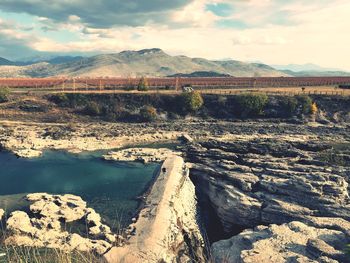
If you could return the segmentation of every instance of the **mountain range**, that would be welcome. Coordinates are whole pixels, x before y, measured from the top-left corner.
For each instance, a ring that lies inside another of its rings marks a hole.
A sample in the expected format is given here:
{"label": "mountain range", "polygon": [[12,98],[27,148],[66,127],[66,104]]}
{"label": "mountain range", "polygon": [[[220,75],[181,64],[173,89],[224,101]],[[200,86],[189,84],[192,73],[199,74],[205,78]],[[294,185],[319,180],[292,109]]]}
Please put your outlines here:
{"label": "mountain range", "polygon": [[[172,56],[157,48],[134,51],[124,51],[119,53],[95,55],[90,57],[74,56],[64,56],[35,58],[24,61],[18,61],[14,62],[0,57],[0,77],[40,77],[61,76],[116,77],[127,77],[142,76],[153,77],[176,76],[213,76],[258,77],[298,76],[302,76],[304,72],[296,72],[288,70],[279,70],[265,64],[259,63],[249,63],[233,60],[209,60],[201,58],[192,58],[185,56]],[[323,75],[323,72],[313,71],[309,71],[304,73],[307,74]],[[326,74],[344,75],[348,72],[329,72]]]}

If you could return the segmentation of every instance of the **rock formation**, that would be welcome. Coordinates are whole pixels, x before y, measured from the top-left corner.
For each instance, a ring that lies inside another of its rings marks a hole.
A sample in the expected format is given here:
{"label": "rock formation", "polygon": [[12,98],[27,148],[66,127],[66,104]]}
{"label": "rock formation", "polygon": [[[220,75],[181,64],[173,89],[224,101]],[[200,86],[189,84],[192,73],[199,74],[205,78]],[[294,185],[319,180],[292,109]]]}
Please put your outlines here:
{"label": "rock formation", "polygon": [[[232,233],[242,228],[252,228],[260,225],[281,224],[298,221],[315,228],[327,230],[331,233],[340,232],[345,243],[345,237],[350,237],[350,201],[349,196],[350,156],[346,150],[336,153],[332,148],[335,143],[330,143],[315,141],[287,141],[277,138],[273,139],[256,138],[251,140],[240,140],[232,141],[212,140],[190,145],[184,148],[187,160],[192,162],[191,174],[195,180],[199,191],[206,197],[209,206],[213,208],[226,234]],[[258,262],[256,261],[242,261],[227,261],[230,262]],[[273,262],[289,262],[287,261],[269,261]]]}
{"label": "rock formation", "polygon": [[217,242],[212,245],[212,256],[215,262],[227,262],[244,263],[257,262],[261,263],[282,262],[319,262],[323,263],[344,262],[348,260],[342,252],[347,241],[345,234],[340,231],[321,228],[310,227],[300,222],[289,222],[291,223],[281,225],[259,226],[254,229],[245,230],[240,234],[229,239]]}
{"label": "rock formation", "polygon": [[168,156],[173,155],[178,155],[182,154],[180,152],[176,152],[166,148],[130,148],[118,151],[110,152],[102,157],[106,160],[119,161],[138,161],[143,163],[156,162],[161,162],[165,160]]}
{"label": "rock formation", "polygon": [[2,209],[0,209],[0,221],[1,221],[5,213],[6,212]]}
{"label": "rock formation", "polygon": [[[31,218],[26,212],[20,211],[13,211],[5,224],[9,235],[4,242],[8,245],[55,248],[65,251],[76,250],[86,252],[91,252],[99,254],[104,254],[112,245],[118,237],[111,232],[110,228],[102,223],[100,215],[95,212],[92,208],[86,208],[86,202],[79,197],[72,195],[52,195],[44,193],[28,194],[27,199],[33,203],[30,206],[30,210],[33,215]],[[70,233],[63,229],[63,224],[76,221],[84,219],[88,227],[88,237],[83,237],[75,233]]]}

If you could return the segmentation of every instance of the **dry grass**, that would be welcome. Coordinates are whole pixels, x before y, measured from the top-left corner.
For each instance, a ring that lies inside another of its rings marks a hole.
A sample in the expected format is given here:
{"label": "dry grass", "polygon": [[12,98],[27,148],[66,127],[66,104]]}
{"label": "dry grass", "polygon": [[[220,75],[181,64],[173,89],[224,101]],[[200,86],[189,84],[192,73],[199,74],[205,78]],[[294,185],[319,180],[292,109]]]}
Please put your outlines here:
{"label": "dry grass", "polygon": [[6,254],[0,258],[0,263],[10,262],[13,263],[68,263],[102,263],[106,262],[102,257],[95,255],[91,253],[73,252],[65,252],[60,250],[43,248],[16,247],[12,246],[6,246],[0,254],[2,253]]}

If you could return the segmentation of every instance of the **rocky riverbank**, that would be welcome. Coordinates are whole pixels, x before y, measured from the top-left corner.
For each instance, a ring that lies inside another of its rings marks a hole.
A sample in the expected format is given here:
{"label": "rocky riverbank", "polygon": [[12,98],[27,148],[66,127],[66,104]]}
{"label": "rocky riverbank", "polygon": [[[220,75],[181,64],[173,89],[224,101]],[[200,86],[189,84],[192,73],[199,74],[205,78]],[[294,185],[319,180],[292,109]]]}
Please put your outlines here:
{"label": "rocky riverbank", "polygon": [[[78,251],[94,253],[101,255],[111,248],[115,244],[121,244],[123,241],[123,237],[113,234],[109,226],[103,224],[100,215],[91,208],[86,207],[86,202],[79,197],[72,195],[52,195],[44,193],[28,194],[25,198],[30,202],[29,213],[22,211],[15,211],[11,213],[6,221],[6,236],[4,244],[8,246],[18,246],[59,249],[65,251]],[[86,225],[87,231],[84,235],[68,231],[67,223],[79,222]]]}
{"label": "rocky riverbank", "polygon": [[[225,235],[233,235],[243,229],[255,228],[233,237],[229,240],[214,243],[212,249],[213,255],[220,263],[223,255],[227,254],[230,262],[289,262],[292,258],[302,260],[297,262],[333,262],[332,260],[345,260],[344,249],[350,241],[350,201],[349,197],[350,159],[350,142],[344,137],[338,141],[333,140],[342,133],[336,133],[332,136],[326,136],[321,133],[313,137],[309,135],[305,137],[290,136],[269,135],[252,137],[239,137],[228,139],[205,140],[185,147],[186,160],[192,162],[191,174],[196,184],[197,191],[205,196],[206,204],[214,210]],[[281,227],[257,227],[276,223]],[[245,243],[238,246],[243,238]],[[297,250],[292,247],[303,246]],[[313,242],[316,238],[320,242]],[[293,236],[297,237],[288,241]]]}
{"label": "rocky riverbank", "polygon": [[[229,262],[317,262],[346,262],[345,245],[350,243],[350,204],[349,200],[350,154],[350,129],[346,124],[334,125],[281,123],[277,121],[236,122],[221,121],[188,120],[168,123],[134,124],[91,123],[68,125],[54,124],[12,123],[1,123],[0,143],[2,148],[14,152],[23,157],[38,156],[44,149],[64,149],[74,152],[89,150],[120,148],[124,146],[172,141],[186,134],[195,139],[187,140],[188,144],[180,149],[186,161],[191,163],[190,173],[201,201],[202,210],[213,210],[215,217],[207,228],[210,239],[209,228],[214,225],[220,227],[211,249],[213,258],[217,262],[224,260],[223,255],[227,255]],[[137,221],[130,227],[125,247],[114,247],[108,255],[130,258],[137,262],[146,258],[153,263],[159,256],[167,262],[174,260],[187,260],[194,252],[191,247],[199,250],[195,254],[203,255],[200,231],[195,218],[195,207],[194,186],[188,178],[177,173],[175,183],[168,184],[162,175],[156,182]],[[143,151],[126,149],[106,156],[108,160],[120,160],[163,161],[170,152]],[[160,225],[165,232],[157,231]],[[105,256],[112,261],[115,256]],[[159,251],[155,255],[152,250]]]}

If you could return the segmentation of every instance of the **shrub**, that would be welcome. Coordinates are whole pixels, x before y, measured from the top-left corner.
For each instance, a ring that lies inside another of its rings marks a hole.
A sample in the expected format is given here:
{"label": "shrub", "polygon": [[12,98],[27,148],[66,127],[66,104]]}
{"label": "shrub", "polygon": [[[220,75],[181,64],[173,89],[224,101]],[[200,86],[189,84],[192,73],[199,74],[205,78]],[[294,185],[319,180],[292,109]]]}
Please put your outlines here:
{"label": "shrub", "polygon": [[182,112],[183,113],[196,112],[203,106],[204,102],[204,101],[200,93],[196,91],[191,91],[193,92],[186,92],[180,95],[180,105]]}
{"label": "shrub", "polygon": [[7,102],[9,99],[10,90],[7,88],[0,88],[0,103]]}
{"label": "shrub", "polygon": [[143,122],[144,121],[154,121],[157,117],[157,111],[154,107],[150,106],[146,106],[140,109],[140,116]]}
{"label": "shrub", "polygon": [[85,114],[92,116],[97,116],[101,114],[101,110],[98,104],[97,103],[92,101],[93,102],[88,102],[88,103],[85,107],[83,111],[84,111]]}
{"label": "shrub", "polygon": [[287,96],[289,97],[282,97],[281,101],[280,102],[281,110],[285,116],[290,117],[296,114],[296,111],[298,107],[298,100],[294,97],[295,96],[291,97]]}
{"label": "shrub", "polygon": [[63,105],[67,105],[69,101],[67,94],[63,93],[57,93],[59,94],[55,94],[49,97],[49,101],[50,101],[56,104]]}
{"label": "shrub", "polygon": [[317,104],[314,102],[313,104],[312,102],[311,110],[311,114],[316,114],[318,110]]}
{"label": "shrub", "polygon": [[146,78],[142,77],[139,82],[137,89],[139,91],[147,91],[149,90],[149,86],[147,81]]}
{"label": "shrub", "polygon": [[266,106],[268,102],[268,98],[266,94],[255,94],[250,93],[246,94],[242,94],[237,96],[236,99],[237,104],[239,108],[238,109],[241,115],[241,117],[249,117],[262,115]]}
{"label": "shrub", "polygon": [[305,95],[297,95],[296,98],[298,102],[299,106],[299,113],[302,114],[308,115],[312,113],[312,104],[313,104],[312,100],[309,96]]}

